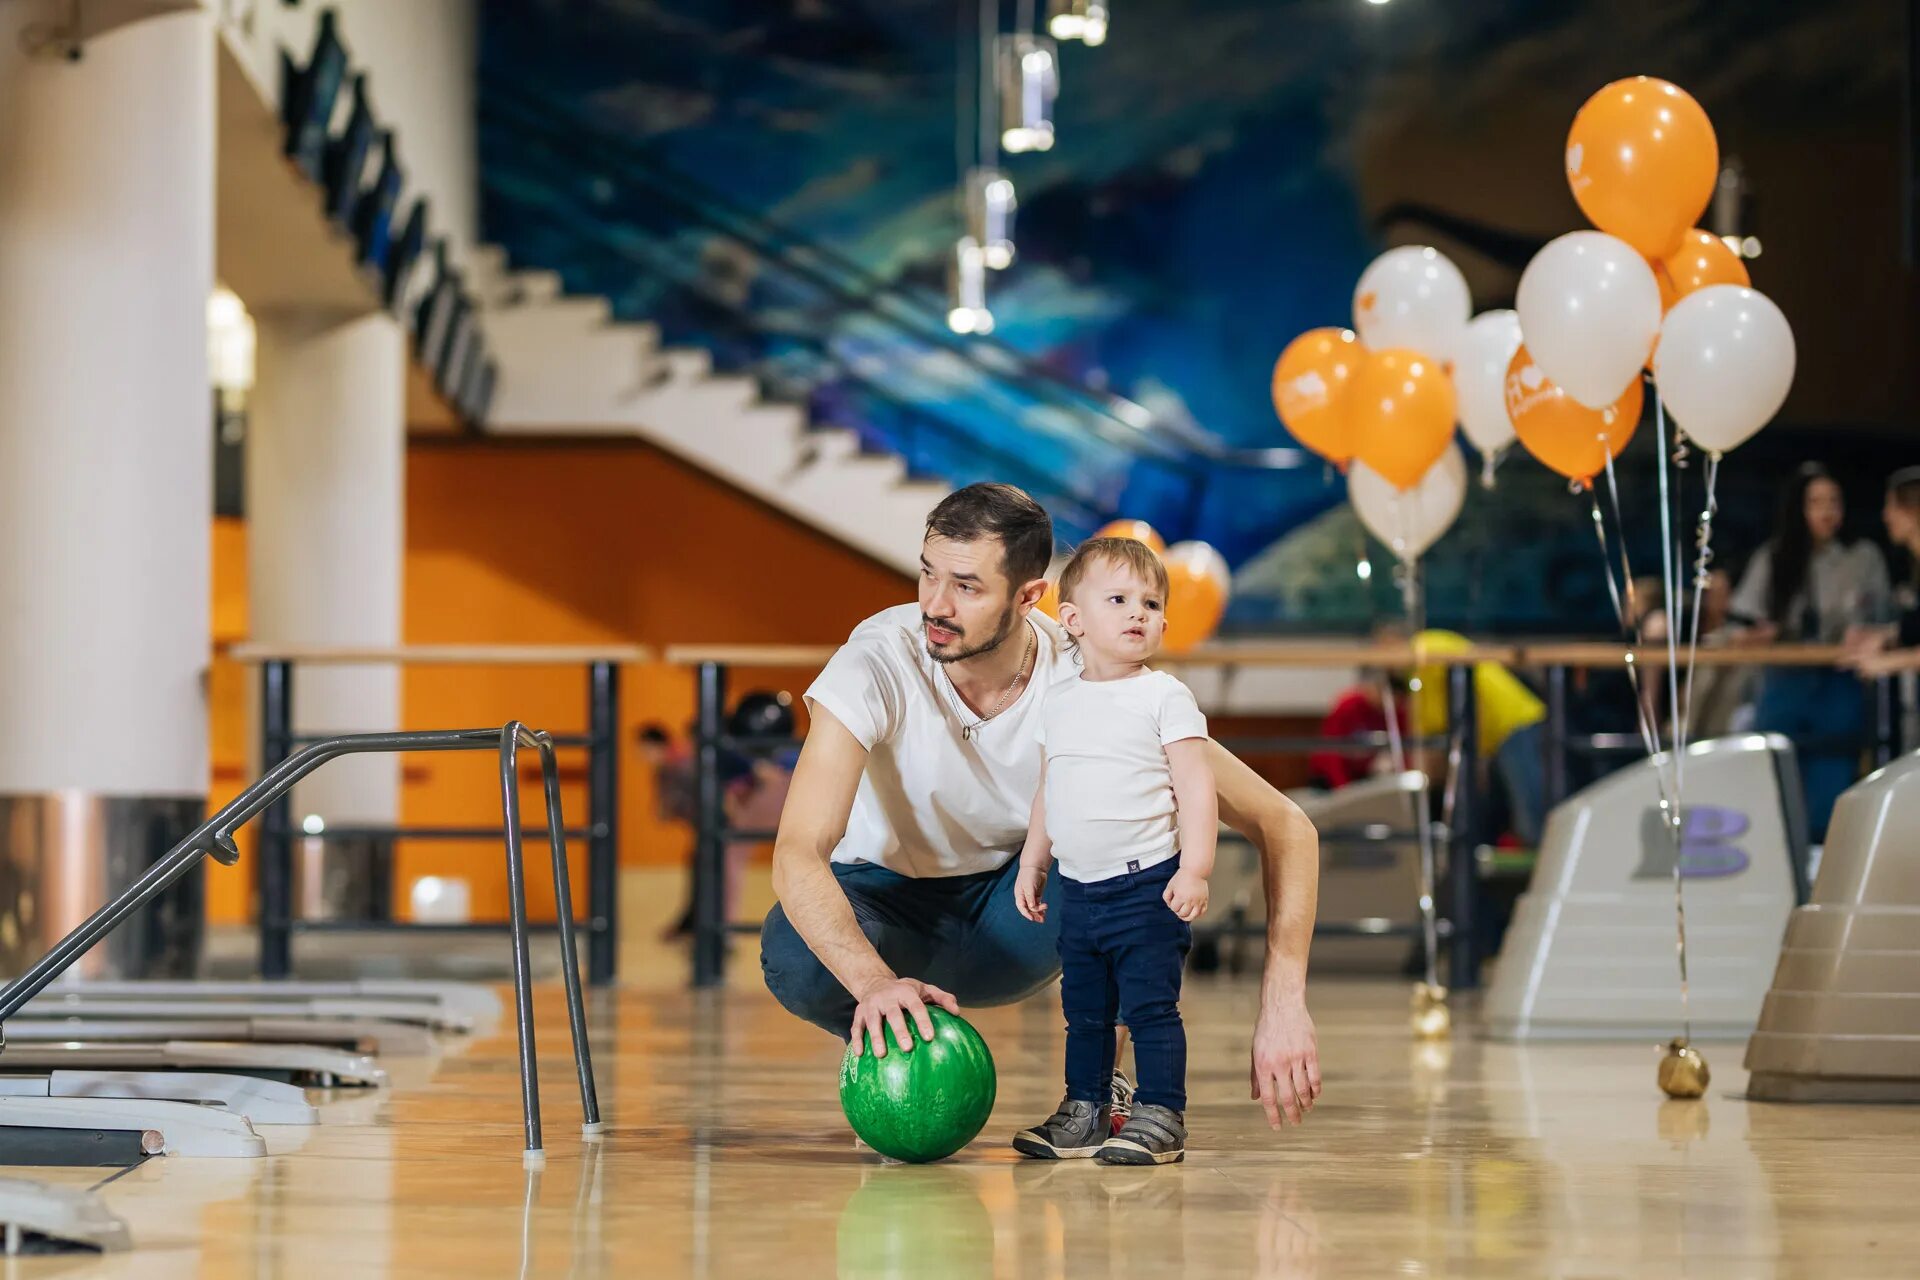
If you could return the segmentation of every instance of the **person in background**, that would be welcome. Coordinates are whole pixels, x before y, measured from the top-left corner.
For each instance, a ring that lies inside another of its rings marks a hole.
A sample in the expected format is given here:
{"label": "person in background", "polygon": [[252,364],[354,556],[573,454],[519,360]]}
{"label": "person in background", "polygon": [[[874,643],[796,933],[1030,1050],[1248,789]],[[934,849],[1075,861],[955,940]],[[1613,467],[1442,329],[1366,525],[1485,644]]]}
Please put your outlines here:
{"label": "person in background", "polygon": [[[799,750],[793,739],[795,724],[791,693],[756,690],[744,695],[729,714],[725,730],[729,738],[746,742],[746,749],[734,746],[721,749],[719,763],[722,806],[727,827],[733,831],[770,833],[777,827]],[[654,766],[660,818],[685,823],[697,833],[698,819],[694,753],[690,744],[698,732],[697,723],[689,727],[689,744],[674,744],[660,725],[649,725],[641,731],[641,755]],[[770,836],[727,841],[723,902],[730,919],[751,856],[770,841]],[[690,936],[694,924],[691,881],[686,906],[662,936],[668,941]]]}
{"label": "person in background", "polygon": [[694,821],[693,755],[688,742],[675,742],[665,727],[657,722],[650,722],[639,731],[638,744],[641,760],[654,773],[656,814],[661,821],[691,825]]}
{"label": "person in background", "polygon": [[[1387,674],[1366,668],[1359,670],[1357,683],[1337,695],[1318,732],[1322,738],[1343,743],[1358,735],[1385,732],[1389,722],[1382,700],[1382,683]],[[1334,791],[1390,768],[1390,757],[1384,748],[1349,746],[1336,750],[1332,746],[1309,754],[1308,763],[1313,786]],[[1406,731],[1406,707],[1400,702],[1398,710],[1402,733]]]}
{"label": "person in background", "polygon": [[[1474,663],[1475,706],[1478,735],[1477,760],[1490,765],[1506,798],[1512,832],[1526,848],[1537,847],[1545,820],[1544,702],[1518,678],[1499,663],[1482,661]],[[1412,701],[1414,729],[1422,737],[1443,737],[1448,731],[1448,667],[1434,662],[1417,667]],[[1415,637],[1416,648],[1428,654],[1465,653],[1473,647],[1465,637],[1448,631],[1427,630]]]}
{"label": "person in background", "polygon": [[1909,556],[1909,579],[1890,593],[1895,621],[1857,625],[1847,636],[1846,645],[1855,659],[1892,648],[1920,648],[1920,465],[1895,471],[1888,480],[1882,515],[1890,541]]}
{"label": "person in background", "polygon": [[[1890,589],[1884,560],[1876,545],[1843,538],[1844,502],[1840,485],[1821,463],[1804,463],[1786,489],[1773,537],[1755,553],[1731,601],[1730,616],[1745,626],[1740,642],[1757,644],[1786,643],[1841,644],[1858,625],[1879,622],[1887,607]],[[1810,838],[1822,842],[1835,800],[1854,780],[1867,721],[1865,694],[1853,674],[1832,667],[1767,667],[1761,675],[1753,728],[1783,734],[1794,741],[1806,796]]]}

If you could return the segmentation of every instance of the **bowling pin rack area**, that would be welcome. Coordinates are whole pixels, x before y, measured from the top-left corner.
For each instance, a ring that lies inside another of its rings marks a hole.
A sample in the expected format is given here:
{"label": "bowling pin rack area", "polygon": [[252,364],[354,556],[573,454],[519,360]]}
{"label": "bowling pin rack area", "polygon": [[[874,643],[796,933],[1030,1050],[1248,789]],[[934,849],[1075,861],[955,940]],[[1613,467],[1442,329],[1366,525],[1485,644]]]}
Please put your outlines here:
{"label": "bowling pin rack area", "polygon": [[[1548,811],[1572,793],[1577,761],[1610,759],[1616,765],[1646,755],[1641,738],[1630,720],[1611,732],[1581,733],[1571,727],[1576,672],[1622,670],[1631,651],[1644,678],[1658,673],[1664,690],[1666,650],[1601,643],[1485,644],[1454,654],[1418,654],[1413,646],[1323,639],[1274,642],[1219,642],[1159,664],[1200,690],[1203,706],[1263,668],[1334,673],[1362,668],[1406,672],[1418,665],[1445,667],[1448,675],[1448,728],[1442,739],[1407,738],[1405,747],[1444,758],[1450,742],[1477,743],[1474,665],[1489,661],[1515,670],[1541,691],[1547,709],[1543,760]],[[741,738],[726,732],[729,677],[733,670],[816,672],[833,656],[832,646],[679,646],[666,649],[665,661],[688,670],[696,682],[696,840],[694,857],[692,985],[707,988],[723,981],[729,933],[758,933],[760,921],[728,921],[724,903],[726,847],[732,841],[771,841],[773,831],[731,829],[727,823],[721,774],[724,755],[760,756],[795,744],[789,739]],[[1483,958],[1475,917],[1481,851],[1493,835],[1479,769],[1465,769],[1454,782],[1447,823],[1432,822],[1437,862],[1436,899],[1447,949],[1447,983],[1457,991],[1478,987]],[[1901,751],[1901,678],[1919,665],[1895,657],[1862,671],[1861,697],[1872,702],[1867,740],[1831,744],[1834,749],[1860,750],[1879,768]],[[1700,649],[1696,667],[1837,667],[1844,656],[1838,646],[1774,645],[1765,647]],[[1220,736],[1221,745],[1240,754],[1303,754],[1347,745],[1375,752],[1389,747],[1386,733],[1335,739],[1304,735]],[[1418,830],[1370,824],[1320,829],[1322,849],[1417,841]],[[1418,929],[1410,902],[1404,923],[1375,919],[1319,922],[1318,936],[1412,936]],[[1240,922],[1222,926],[1229,932],[1264,933],[1264,924]],[[1422,819],[1410,806],[1407,827]],[[1329,700],[1338,686],[1330,679],[1325,690]]]}

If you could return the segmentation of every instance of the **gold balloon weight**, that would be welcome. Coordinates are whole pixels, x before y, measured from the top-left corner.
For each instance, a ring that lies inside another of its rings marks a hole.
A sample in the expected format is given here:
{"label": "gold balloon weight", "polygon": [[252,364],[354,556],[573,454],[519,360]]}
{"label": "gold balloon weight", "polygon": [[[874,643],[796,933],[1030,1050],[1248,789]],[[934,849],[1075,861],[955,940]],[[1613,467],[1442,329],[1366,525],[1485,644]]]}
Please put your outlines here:
{"label": "gold balloon weight", "polygon": [[1678,1099],[1695,1099],[1704,1096],[1711,1079],[1710,1069],[1704,1057],[1683,1037],[1676,1037],[1668,1045],[1658,1067],[1658,1085],[1668,1097]]}
{"label": "gold balloon weight", "polygon": [[1410,1015],[1410,1028],[1415,1040],[1442,1040],[1450,1037],[1451,1019],[1447,989],[1437,984],[1421,982],[1415,984],[1412,995]]}

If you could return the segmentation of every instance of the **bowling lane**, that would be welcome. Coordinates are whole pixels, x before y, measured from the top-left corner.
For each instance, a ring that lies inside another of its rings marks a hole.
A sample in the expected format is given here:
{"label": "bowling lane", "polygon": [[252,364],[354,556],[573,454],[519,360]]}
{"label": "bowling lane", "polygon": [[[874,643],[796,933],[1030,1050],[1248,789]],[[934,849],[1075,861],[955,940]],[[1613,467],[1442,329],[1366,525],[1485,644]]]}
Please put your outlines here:
{"label": "bowling lane", "polygon": [[[977,1016],[1000,1065],[1000,1097],[983,1138],[941,1165],[888,1167],[854,1145],[836,1104],[838,1048],[746,986],[703,1001],[679,990],[627,991],[599,1003],[595,1047],[613,1134],[601,1148],[581,1147],[560,1018],[541,1021],[549,1166],[533,1176],[519,1167],[513,1041],[492,1037],[443,1059],[431,1082],[358,1112],[328,1113],[298,1148],[257,1162],[151,1162],[103,1189],[143,1245],[136,1255],[45,1274],[157,1276],[632,1275],[711,1277],[1370,1277],[1905,1276],[1920,1240],[1909,1192],[1920,1166],[1920,1113],[1912,1109],[1748,1106],[1736,1049],[1711,1046],[1716,1085],[1703,1104],[1665,1103],[1654,1088],[1654,1046],[1409,1042],[1402,983],[1321,981],[1315,988],[1328,1091],[1306,1128],[1273,1135],[1246,1096],[1244,1054],[1254,992],[1241,982],[1194,980],[1187,996],[1194,1060],[1191,1156],[1184,1166],[1142,1170],[1022,1161],[1002,1144],[1016,1128],[1046,1115],[1056,1098],[1061,1035],[1050,998]],[[541,1008],[559,1014],[558,989],[545,989]]]}

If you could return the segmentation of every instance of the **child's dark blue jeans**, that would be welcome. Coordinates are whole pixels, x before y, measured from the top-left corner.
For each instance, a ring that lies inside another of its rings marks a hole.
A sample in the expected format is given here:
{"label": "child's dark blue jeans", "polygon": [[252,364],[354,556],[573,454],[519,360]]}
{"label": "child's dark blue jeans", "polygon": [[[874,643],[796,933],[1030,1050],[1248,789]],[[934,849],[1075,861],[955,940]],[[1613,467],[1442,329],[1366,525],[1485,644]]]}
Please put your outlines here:
{"label": "child's dark blue jeans", "polygon": [[1131,1030],[1138,1076],[1136,1100],[1185,1112],[1186,1041],[1178,1003],[1184,959],[1192,943],[1192,929],[1164,902],[1163,895],[1180,862],[1177,857],[1138,871],[1087,884],[1061,876],[1058,901],[1062,1002],[1067,1024],[1066,1083],[1069,1098],[1103,1103],[1109,1098],[1117,1022],[1124,1022]]}

